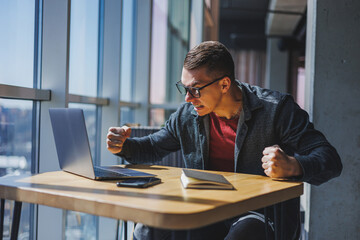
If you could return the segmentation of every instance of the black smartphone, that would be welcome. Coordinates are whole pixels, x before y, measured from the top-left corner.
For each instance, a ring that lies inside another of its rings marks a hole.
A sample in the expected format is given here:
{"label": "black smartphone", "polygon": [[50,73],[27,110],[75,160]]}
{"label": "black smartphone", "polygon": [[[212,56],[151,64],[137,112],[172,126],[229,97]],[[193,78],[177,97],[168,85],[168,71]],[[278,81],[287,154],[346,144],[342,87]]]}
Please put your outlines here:
{"label": "black smartphone", "polygon": [[128,179],[121,181],[117,182],[117,186],[120,187],[126,187],[143,188],[147,188],[147,187],[161,183],[161,179],[160,178],[152,177],[150,178],[138,178]]}

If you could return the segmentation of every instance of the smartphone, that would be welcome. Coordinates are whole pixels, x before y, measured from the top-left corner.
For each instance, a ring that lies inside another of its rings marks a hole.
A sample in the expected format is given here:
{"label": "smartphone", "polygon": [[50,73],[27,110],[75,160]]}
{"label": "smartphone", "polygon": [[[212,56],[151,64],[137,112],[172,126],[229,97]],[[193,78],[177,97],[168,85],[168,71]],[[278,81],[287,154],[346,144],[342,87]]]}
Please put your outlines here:
{"label": "smartphone", "polygon": [[120,187],[126,187],[143,188],[147,188],[147,187],[161,183],[161,179],[160,178],[152,177],[150,178],[138,178],[128,179],[121,181],[117,182],[117,186]]}

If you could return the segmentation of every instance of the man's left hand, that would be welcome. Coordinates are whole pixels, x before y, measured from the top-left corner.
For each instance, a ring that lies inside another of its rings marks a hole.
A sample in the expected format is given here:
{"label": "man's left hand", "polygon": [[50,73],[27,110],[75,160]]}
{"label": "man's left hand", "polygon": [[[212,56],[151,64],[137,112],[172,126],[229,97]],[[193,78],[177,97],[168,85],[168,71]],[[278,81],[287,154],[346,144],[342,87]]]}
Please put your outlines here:
{"label": "man's left hand", "polygon": [[278,145],[273,145],[275,146],[266,147],[263,152],[262,162],[262,166],[266,175],[272,178],[282,178],[299,176],[303,174],[302,168],[297,160],[293,157],[286,154]]}

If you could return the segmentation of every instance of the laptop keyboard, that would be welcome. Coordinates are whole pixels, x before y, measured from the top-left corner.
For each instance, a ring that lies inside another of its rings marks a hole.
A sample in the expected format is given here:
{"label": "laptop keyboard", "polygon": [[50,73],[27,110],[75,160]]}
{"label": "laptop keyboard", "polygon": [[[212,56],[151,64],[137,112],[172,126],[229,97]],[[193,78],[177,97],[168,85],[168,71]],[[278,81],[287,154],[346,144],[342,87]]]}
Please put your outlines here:
{"label": "laptop keyboard", "polygon": [[119,177],[123,176],[124,177],[129,176],[129,175],[121,173],[115,172],[117,171],[106,170],[100,167],[95,166],[94,169],[95,176],[100,177]]}

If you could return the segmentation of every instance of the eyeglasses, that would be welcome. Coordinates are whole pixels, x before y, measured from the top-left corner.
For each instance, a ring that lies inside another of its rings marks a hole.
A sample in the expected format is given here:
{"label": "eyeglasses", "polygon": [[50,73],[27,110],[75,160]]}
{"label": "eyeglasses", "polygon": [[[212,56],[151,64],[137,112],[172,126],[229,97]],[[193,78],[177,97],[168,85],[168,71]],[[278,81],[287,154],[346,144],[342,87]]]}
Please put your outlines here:
{"label": "eyeglasses", "polygon": [[181,83],[181,80],[176,83],[176,86],[181,95],[186,95],[188,91],[189,92],[191,96],[195,98],[199,98],[201,97],[200,92],[200,90],[204,89],[205,87],[209,86],[214,83],[218,81],[223,79],[224,78],[228,76],[226,75],[225,75],[220,78],[218,78],[207,84],[201,87],[187,87]]}

